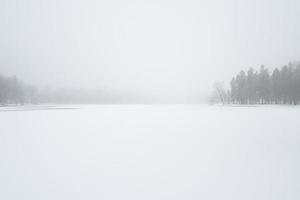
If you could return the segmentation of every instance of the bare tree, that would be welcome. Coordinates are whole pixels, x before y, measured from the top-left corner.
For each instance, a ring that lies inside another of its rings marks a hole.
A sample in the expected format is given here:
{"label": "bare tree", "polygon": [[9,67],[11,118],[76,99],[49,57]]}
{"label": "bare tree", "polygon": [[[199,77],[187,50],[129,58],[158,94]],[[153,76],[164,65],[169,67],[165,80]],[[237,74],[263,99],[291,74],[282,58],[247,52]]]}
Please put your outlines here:
{"label": "bare tree", "polygon": [[213,85],[213,92],[210,99],[210,103],[222,103],[223,105],[229,102],[229,100],[228,91],[227,93],[223,82],[220,82],[216,81]]}

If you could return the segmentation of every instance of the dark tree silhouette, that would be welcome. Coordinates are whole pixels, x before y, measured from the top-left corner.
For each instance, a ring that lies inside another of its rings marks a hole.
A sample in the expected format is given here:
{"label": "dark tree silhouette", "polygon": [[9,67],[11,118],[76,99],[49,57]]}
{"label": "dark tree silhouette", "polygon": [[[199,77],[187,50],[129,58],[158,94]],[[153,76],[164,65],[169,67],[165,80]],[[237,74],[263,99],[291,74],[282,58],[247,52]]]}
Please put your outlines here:
{"label": "dark tree silhouette", "polygon": [[17,104],[32,103],[36,103],[37,101],[37,96],[36,98],[37,93],[37,89],[35,87],[26,85],[18,80],[16,76],[11,77],[7,77],[2,75],[0,75],[0,105]]}
{"label": "dark tree silhouette", "polygon": [[300,61],[295,63],[290,63],[286,66],[281,67],[281,71],[276,67],[270,75],[268,68],[267,70],[262,64],[259,71],[255,71],[252,67],[247,71],[247,75],[243,70],[235,77],[233,77],[230,83],[231,88],[230,93],[231,99],[231,103],[246,104],[293,104],[297,105],[300,101]]}

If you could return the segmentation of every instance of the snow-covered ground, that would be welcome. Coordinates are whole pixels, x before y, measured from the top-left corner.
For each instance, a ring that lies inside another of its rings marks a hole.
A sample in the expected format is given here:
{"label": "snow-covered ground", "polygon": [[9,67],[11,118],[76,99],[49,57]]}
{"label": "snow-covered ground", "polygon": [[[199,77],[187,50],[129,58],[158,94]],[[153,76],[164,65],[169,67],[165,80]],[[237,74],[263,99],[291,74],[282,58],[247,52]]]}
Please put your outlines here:
{"label": "snow-covered ground", "polygon": [[100,106],[71,106],[47,109],[47,107],[36,109],[2,109],[10,112],[0,112],[0,200],[6,200],[167,200],[197,200],[300,200],[300,107],[277,106],[255,107],[234,107],[187,105],[102,105]]}

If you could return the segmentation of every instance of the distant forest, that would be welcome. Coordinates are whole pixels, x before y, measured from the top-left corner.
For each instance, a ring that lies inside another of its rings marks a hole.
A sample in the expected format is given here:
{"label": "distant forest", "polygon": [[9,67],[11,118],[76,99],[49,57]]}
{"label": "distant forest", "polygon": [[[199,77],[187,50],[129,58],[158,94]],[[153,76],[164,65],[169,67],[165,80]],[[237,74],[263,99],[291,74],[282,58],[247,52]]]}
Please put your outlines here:
{"label": "distant forest", "polygon": [[[296,105],[300,103],[300,62],[294,62],[282,67],[281,69],[276,68],[271,72],[262,65],[258,71],[251,68],[246,72],[243,70],[233,77],[230,83],[230,89],[226,91],[224,84],[217,82],[214,85],[214,91],[210,101],[212,103],[221,102],[224,104],[290,104]],[[48,87],[41,90],[34,86],[28,85],[17,79],[16,76],[9,77],[0,75],[0,106],[13,105],[19,104],[20,105],[26,104],[49,103],[74,104],[84,104],[88,103],[92,104],[105,103],[115,103],[119,102],[121,98],[99,89],[92,90],[76,89],[52,89]]]}
{"label": "distant forest", "polygon": [[0,106],[14,105],[33,104],[47,103],[62,104],[90,104],[115,103],[120,100],[117,96],[100,89],[90,89],[92,90],[84,89],[71,89],[65,88],[55,89],[48,87],[41,89],[37,87],[26,84],[22,81],[18,80],[16,76],[11,77],[0,75]]}
{"label": "distant forest", "polygon": [[0,105],[15,104],[33,103],[37,103],[37,91],[36,87],[27,85],[17,79],[16,76],[11,77],[7,77],[2,75],[0,75]]}
{"label": "distant forest", "polygon": [[243,71],[243,70],[234,77],[232,79],[230,83],[230,90],[226,91],[224,86],[220,83],[215,83],[214,88],[214,92],[217,97],[223,104],[227,103],[238,104],[291,104],[296,105],[300,103],[300,62],[296,62],[294,63],[290,63],[280,69],[276,68],[271,72],[263,66],[261,66],[259,71],[255,71],[252,67],[247,72]]}

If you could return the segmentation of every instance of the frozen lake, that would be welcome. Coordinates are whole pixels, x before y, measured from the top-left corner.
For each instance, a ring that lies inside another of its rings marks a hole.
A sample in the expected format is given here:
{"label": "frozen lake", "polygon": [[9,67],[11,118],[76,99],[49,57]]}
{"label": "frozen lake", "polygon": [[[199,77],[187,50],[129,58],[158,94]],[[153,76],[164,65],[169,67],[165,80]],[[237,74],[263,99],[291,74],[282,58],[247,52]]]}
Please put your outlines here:
{"label": "frozen lake", "polygon": [[0,200],[87,200],[91,199],[104,200],[200,200],[300,200],[300,107],[271,106],[267,107],[229,107],[194,105],[102,105],[100,106],[73,106],[80,109],[50,109],[46,108],[36,109],[1,109],[0,116]]}

